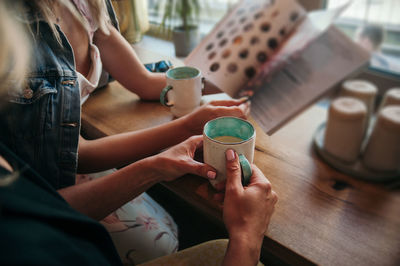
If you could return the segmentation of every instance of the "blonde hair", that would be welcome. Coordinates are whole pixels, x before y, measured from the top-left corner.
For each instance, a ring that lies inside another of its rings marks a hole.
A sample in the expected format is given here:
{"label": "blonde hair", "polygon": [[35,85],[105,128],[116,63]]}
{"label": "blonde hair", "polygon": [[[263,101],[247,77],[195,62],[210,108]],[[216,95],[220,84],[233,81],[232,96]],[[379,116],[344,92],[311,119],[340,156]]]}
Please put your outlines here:
{"label": "blonde hair", "polygon": [[[10,7],[17,4],[13,1],[1,1],[0,10],[0,90],[0,96],[2,96],[6,93],[8,89],[15,89],[20,88],[25,79],[30,59],[30,46],[23,27],[15,18],[15,12],[21,10],[14,6]],[[9,2],[9,5],[5,4]]]}
{"label": "blonde hair", "polygon": [[[61,44],[60,36],[56,28],[54,23],[55,19],[54,8],[56,4],[62,5],[67,8],[76,19],[89,31],[89,26],[87,22],[78,11],[74,4],[71,3],[71,0],[25,0],[25,5],[35,12],[34,15],[36,20],[43,20],[48,23],[54,35],[59,43]],[[100,31],[107,35],[110,33],[109,27],[110,23],[106,5],[104,0],[86,0],[93,19],[94,23],[98,25]]]}
{"label": "blonde hair", "polygon": [[[3,103],[5,100],[6,94],[9,89],[14,89],[21,88],[25,78],[30,59],[30,55],[29,42],[21,24],[15,19],[15,13],[20,11],[20,9],[16,7],[17,3],[10,1],[0,1],[0,97]],[[17,179],[21,172],[19,171],[15,171],[1,178],[0,179],[0,187],[9,185]]]}

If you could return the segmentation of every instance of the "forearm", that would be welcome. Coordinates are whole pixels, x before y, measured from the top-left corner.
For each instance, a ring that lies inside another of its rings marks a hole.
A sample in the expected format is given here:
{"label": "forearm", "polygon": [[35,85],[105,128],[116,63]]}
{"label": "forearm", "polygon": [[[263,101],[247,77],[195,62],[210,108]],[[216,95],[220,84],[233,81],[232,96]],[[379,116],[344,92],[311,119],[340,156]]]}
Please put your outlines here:
{"label": "forearm", "polygon": [[151,100],[155,100],[159,99],[160,92],[166,85],[166,81],[165,74],[159,73],[152,73],[147,70],[137,56],[133,48],[120,34],[116,29],[112,28],[110,35],[106,35],[96,32],[94,40],[100,51],[102,63],[104,68],[127,89],[137,94],[142,99]]}
{"label": "forearm", "polygon": [[151,157],[137,162],[119,170],[110,175],[106,176],[81,184],[68,187],[58,191],[61,195],[73,208],[82,213],[97,220],[101,220],[113,211],[142,193],[155,184],[159,182],[161,178],[160,174],[153,168],[155,157]]}
{"label": "forearm", "polygon": [[89,141],[81,139],[79,146],[78,173],[85,173],[96,172],[112,168],[120,167],[154,154],[164,149],[179,143],[191,136],[190,132],[186,127],[184,119],[177,119],[165,124],[153,128],[132,132],[119,134]]}
{"label": "forearm", "polygon": [[254,239],[243,237],[232,237],[229,241],[228,247],[224,258],[223,265],[229,266],[233,266],[237,265],[240,266],[255,265],[259,262],[261,245],[262,245],[262,239]]}

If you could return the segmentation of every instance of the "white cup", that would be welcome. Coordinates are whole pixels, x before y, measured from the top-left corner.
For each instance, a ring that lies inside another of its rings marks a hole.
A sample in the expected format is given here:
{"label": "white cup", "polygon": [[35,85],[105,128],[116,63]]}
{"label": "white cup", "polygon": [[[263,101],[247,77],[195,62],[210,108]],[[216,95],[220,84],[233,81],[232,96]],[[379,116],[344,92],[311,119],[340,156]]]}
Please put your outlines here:
{"label": "white cup", "polygon": [[394,105],[400,106],[400,87],[396,87],[398,88],[392,88],[387,91],[385,93],[379,109],[380,110],[385,107],[387,106]]}
{"label": "white cup", "polygon": [[393,105],[387,106],[381,109],[379,113],[371,135],[369,139],[363,155],[363,162],[365,166],[371,169],[379,171],[395,171],[400,170],[400,106]]}
{"label": "white cup", "polygon": [[[162,91],[160,95],[160,101],[164,106],[171,107],[171,111],[174,116],[179,117],[183,116],[191,112],[195,109],[200,106],[203,85],[202,76],[200,70],[196,68],[184,66],[170,69],[166,73],[167,85]],[[168,96],[168,102],[167,99],[167,94]]]}
{"label": "white cup", "polygon": [[366,80],[360,80],[354,79],[356,80],[349,80],[345,81],[342,85],[341,96],[348,97],[353,97],[358,99],[362,101],[366,105],[367,111],[367,115],[368,119],[374,111],[375,101],[376,96],[378,91],[377,87],[372,83]]}
{"label": "white cup", "polygon": [[242,172],[242,184],[247,185],[250,179],[252,172],[250,163],[253,163],[256,133],[254,127],[248,121],[234,117],[220,117],[206,123],[203,132],[203,148],[204,162],[214,167],[217,171],[216,179],[210,181],[214,187],[219,183],[226,179],[226,161],[225,152],[229,149],[233,149],[238,154]]}
{"label": "white cup", "polygon": [[365,133],[365,128],[367,116],[367,110],[365,105],[358,99],[350,97],[340,97],[331,102],[329,109],[328,116],[324,139],[324,148],[328,153],[345,162],[352,163],[356,161],[360,152],[362,143]]}

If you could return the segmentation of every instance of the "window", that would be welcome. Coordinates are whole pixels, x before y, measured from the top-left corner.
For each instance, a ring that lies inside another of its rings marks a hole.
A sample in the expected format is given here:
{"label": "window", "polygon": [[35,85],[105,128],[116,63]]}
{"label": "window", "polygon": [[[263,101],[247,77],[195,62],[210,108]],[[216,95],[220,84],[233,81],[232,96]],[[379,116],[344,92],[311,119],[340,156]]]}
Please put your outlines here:
{"label": "window", "polygon": [[[198,0],[201,6],[201,10],[199,18],[200,20],[200,31],[202,35],[205,35],[211,31],[214,26],[226,13],[234,4],[238,2],[238,0]],[[157,5],[164,1],[156,0],[148,0],[149,16],[150,23],[155,24],[160,24],[162,19],[162,10],[157,10]],[[178,24],[178,20],[176,20],[176,25]],[[167,0],[165,1],[171,1]]]}
{"label": "window", "polygon": [[[365,43],[357,37],[363,27],[367,28],[371,25],[375,26],[383,32],[383,41],[372,53],[371,68],[400,75],[400,15],[400,0],[355,0],[348,8],[337,21],[335,24],[353,39],[358,41],[365,46]],[[209,33],[217,22],[227,13],[229,9],[235,5],[239,0],[198,0],[201,6],[200,23],[200,31],[203,36]],[[160,24],[162,20],[162,10],[157,10],[156,6],[163,1],[157,0],[148,0],[149,16],[151,24]],[[325,8],[333,8],[348,2],[348,0],[321,0],[312,2],[316,6],[324,6],[320,3],[325,3]],[[302,3],[305,2],[306,6],[312,3],[302,0],[298,1]],[[163,0],[167,2],[172,0]],[[176,26],[179,20],[176,20]]]}
{"label": "window", "polygon": [[[349,7],[336,22],[337,26],[352,38],[357,41],[363,46],[371,49],[372,53],[371,64],[371,68],[383,71],[387,71],[399,75],[400,71],[400,1],[396,0],[359,0],[353,2]],[[327,0],[327,8],[332,8],[347,2],[347,0]],[[374,36],[378,46],[368,47],[372,44],[367,40],[368,36]],[[380,38],[379,30],[383,34],[382,42],[379,44]]]}

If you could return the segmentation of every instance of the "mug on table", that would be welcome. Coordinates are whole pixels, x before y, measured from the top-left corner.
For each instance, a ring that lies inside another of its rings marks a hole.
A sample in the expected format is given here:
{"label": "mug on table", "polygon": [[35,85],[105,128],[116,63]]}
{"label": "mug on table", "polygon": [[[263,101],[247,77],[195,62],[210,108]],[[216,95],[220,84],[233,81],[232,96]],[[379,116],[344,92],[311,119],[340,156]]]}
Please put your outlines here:
{"label": "mug on table", "polygon": [[210,181],[214,187],[219,183],[226,179],[226,166],[225,151],[232,148],[238,154],[242,172],[242,184],[247,185],[252,174],[251,165],[249,165],[253,162],[254,154],[256,133],[254,127],[246,120],[234,117],[221,117],[208,121],[204,127],[203,134],[203,146],[204,162],[214,167],[217,171],[216,179]]}
{"label": "mug on table", "polygon": [[195,109],[200,106],[201,99],[203,86],[203,79],[200,70],[196,68],[184,66],[170,69],[166,72],[167,85],[162,91],[160,95],[160,101],[164,106],[171,107],[171,111],[174,116],[179,117],[183,116],[191,112]]}

